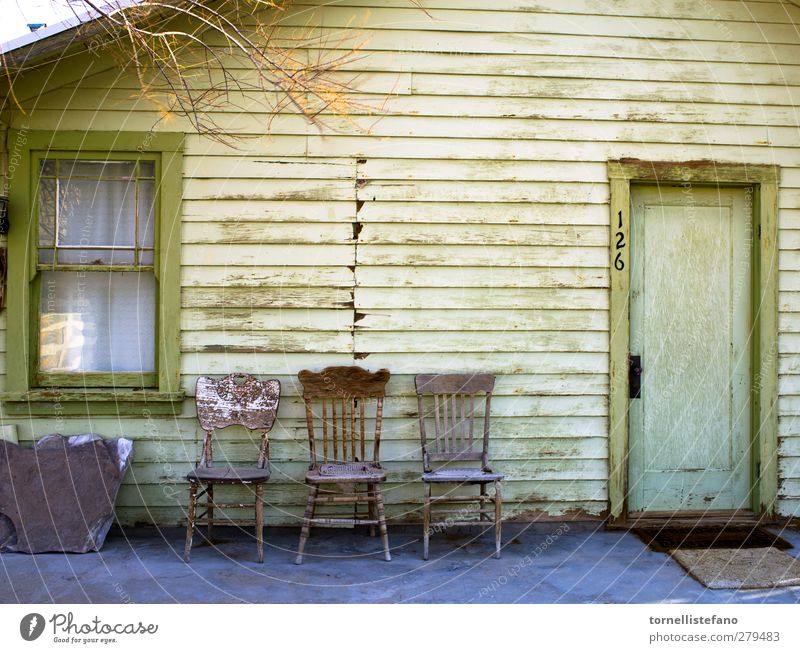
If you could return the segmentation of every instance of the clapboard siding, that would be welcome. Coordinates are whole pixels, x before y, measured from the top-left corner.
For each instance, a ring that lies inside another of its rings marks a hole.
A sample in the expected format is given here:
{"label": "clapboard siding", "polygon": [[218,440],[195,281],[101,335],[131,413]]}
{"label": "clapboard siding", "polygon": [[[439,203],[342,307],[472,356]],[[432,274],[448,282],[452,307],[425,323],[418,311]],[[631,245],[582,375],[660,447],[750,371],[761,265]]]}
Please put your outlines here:
{"label": "clapboard siding", "polygon": [[[783,2],[540,0],[425,0],[430,16],[405,0],[345,0],[323,3],[304,0],[285,16],[275,38],[307,40],[309,57],[338,57],[358,43],[359,55],[345,60],[335,77],[352,88],[350,116],[324,110],[325,130],[296,115],[269,116],[276,97],[238,90],[216,113],[215,122],[241,137],[233,147],[189,132],[185,141],[181,270],[182,383],[188,395],[178,419],[31,419],[17,422],[24,443],[51,432],[125,434],[136,439],[136,461],[118,500],[121,522],[179,523],[185,516],[185,474],[199,457],[200,432],[192,399],[197,376],[241,370],[281,379],[284,393],[272,439],[273,473],[266,512],[269,523],[295,523],[306,498],[301,483],[308,448],[296,372],[338,363],[391,369],[382,450],[391,482],[385,490],[391,519],[417,521],[421,495],[414,373],[488,371],[497,374],[493,444],[495,467],[508,475],[507,516],[566,515],[600,517],[608,507],[609,190],[606,161],[624,157],[658,160],[700,159],[782,165],[779,222],[779,360],[779,512],[800,517],[800,136],[796,106],[800,103],[800,8]],[[59,75],[31,74],[17,93],[27,113],[14,113],[14,123],[32,129],[191,130],[185,120],[161,120],[158,94],[140,95],[136,77],[94,60],[90,66],[59,64]],[[247,461],[256,447],[242,430],[221,435],[218,460]],[[254,72],[239,68],[236,73],[246,85]]]}

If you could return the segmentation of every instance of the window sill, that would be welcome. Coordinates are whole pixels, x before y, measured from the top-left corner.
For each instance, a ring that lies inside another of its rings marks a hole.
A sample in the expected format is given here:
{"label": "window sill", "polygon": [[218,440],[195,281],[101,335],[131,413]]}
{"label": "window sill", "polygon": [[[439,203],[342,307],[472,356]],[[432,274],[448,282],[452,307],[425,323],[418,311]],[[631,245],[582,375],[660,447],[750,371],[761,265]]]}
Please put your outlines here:
{"label": "window sill", "polygon": [[37,389],[19,393],[9,392],[0,394],[0,399],[4,402],[5,412],[9,415],[47,415],[51,416],[128,415],[133,416],[168,415],[172,416],[180,414],[185,393],[182,391],[174,393],[160,392],[156,390],[104,389],[71,389]]}

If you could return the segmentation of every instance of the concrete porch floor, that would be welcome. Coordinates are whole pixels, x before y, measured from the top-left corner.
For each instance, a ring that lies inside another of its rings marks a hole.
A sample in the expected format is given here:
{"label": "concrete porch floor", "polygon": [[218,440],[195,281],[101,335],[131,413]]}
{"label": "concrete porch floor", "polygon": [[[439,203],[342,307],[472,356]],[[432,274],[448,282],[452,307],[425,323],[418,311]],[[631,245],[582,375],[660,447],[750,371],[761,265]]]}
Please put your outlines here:
{"label": "concrete porch floor", "polygon": [[[549,523],[505,524],[503,558],[493,559],[493,534],[461,528],[431,536],[431,560],[421,560],[421,526],[391,526],[392,562],[382,561],[380,539],[368,537],[363,528],[354,530],[318,528],[312,532],[303,566],[293,564],[299,528],[266,528],[265,564],[255,562],[255,543],[250,534],[232,529],[216,529],[216,545],[199,544],[204,539],[197,534],[190,564],[182,562],[183,533],[180,529],[111,531],[102,552],[81,555],[47,554],[0,554],[0,603],[194,603],[213,602],[280,603],[655,603],[800,603],[800,587],[744,591],[708,590],[686,574],[680,566],[665,554],[652,552],[633,534],[604,530],[600,523]],[[784,530],[781,534],[796,547],[787,552],[800,558],[800,530]]]}

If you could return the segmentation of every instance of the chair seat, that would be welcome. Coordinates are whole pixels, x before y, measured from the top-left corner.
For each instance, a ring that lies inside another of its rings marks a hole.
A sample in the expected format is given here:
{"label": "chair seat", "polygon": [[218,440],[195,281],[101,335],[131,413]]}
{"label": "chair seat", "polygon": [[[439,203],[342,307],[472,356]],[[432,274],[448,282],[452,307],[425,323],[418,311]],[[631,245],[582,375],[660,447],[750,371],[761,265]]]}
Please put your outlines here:
{"label": "chair seat", "polygon": [[479,483],[500,481],[504,479],[504,474],[489,472],[480,469],[470,468],[448,468],[425,473],[422,475],[422,480],[429,483],[433,482],[452,483]]}
{"label": "chair seat", "polygon": [[310,483],[333,483],[348,482],[365,483],[382,482],[386,480],[386,471],[370,463],[348,463],[346,464],[327,464],[317,465],[306,473],[306,481]]}
{"label": "chair seat", "polygon": [[243,483],[266,482],[270,477],[270,470],[254,467],[247,468],[227,467],[223,466],[221,467],[198,467],[186,476],[187,480],[192,481],[218,483]]}

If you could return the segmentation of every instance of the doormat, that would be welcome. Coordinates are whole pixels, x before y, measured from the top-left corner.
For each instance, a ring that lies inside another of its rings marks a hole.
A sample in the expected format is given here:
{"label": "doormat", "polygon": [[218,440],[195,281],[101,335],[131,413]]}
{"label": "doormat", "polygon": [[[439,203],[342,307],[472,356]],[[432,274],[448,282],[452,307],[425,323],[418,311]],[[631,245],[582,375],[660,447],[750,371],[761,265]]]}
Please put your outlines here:
{"label": "doormat", "polygon": [[761,527],[752,527],[697,526],[689,527],[639,528],[631,531],[653,550],[665,553],[675,549],[747,549],[773,547],[779,549],[789,549],[793,546],[782,538]]}
{"label": "doormat", "polygon": [[800,586],[800,561],[786,553],[775,548],[759,548],[727,549],[723,548],[701,549],[678,549],[670,552],[673,558],[695,579],[710,589],[763,589],[792,586]]}

